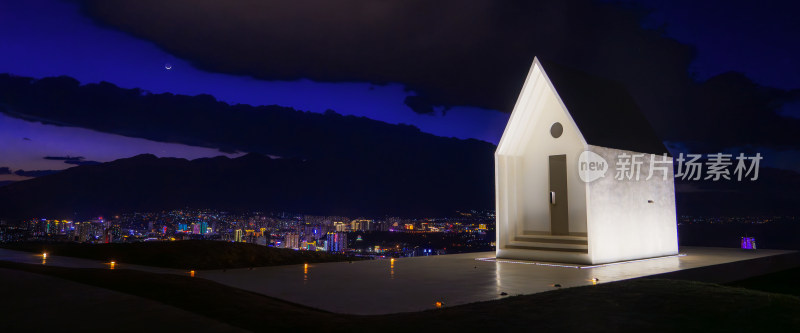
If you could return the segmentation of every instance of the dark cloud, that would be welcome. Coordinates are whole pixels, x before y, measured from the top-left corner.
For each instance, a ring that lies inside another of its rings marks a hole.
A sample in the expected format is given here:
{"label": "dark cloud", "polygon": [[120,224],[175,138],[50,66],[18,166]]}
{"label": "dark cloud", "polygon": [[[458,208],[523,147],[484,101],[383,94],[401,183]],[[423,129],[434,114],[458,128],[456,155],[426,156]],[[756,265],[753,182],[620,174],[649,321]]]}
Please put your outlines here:
{"label": "dark cloud", "polygon": [[65,160],[64,163],[74,165],[93,165],[102,164],[102,162],[85,160]]}
{"label": "dark cloud", "polygon": [[[303,78],[328,82],[358,81],[379,83],[399,82],[418,95],[410,105],[415,111],[428,112],[431,106],[466,105],[510,112],[534,56],[540,56],[626,83],[651,105],[673,105],[673,91],[691,82],[686,70],[693,56],[693,49],[663,36],[662,31],[641,29],[640,24],[647,12],[632,5],[621,5],[585,0],[518,1],[402,0],[383,1],[357,0],[262,1],[250,0],[233,1],[189,0],[164,2],[155,0],[85,0],[85,11],[97,21],[150,40],[177,56],[191,60],[194,65],[212,71],[248,75],[271,80],[291,80]],[[422,101],[431,105],[422,108]]]}
{"label": "dark cloud", "polygon": [[[324,158],[335,156],[339,158],[354,158],[370,163],[375,161],[400,160],[435,152],[434,146],[456,146],[456,150],[489,152],[480,158],[490,158],[493,145],[475,140],[442,139],[422,132],[416,127],[405,125],[392,125],[362,117],[344,116],[328,109],[324,114],[298,111],[287,107],[269,106],[230,105],[216,100],[210,95],[189,96],[169,94],[150,94],[137,89],[125,89],[106,82],[95,84],[80,85],[78,81],[69,77],[57,77],[38,79],[0,74],[0,102],[9,105],[14,111],[11,116],[24,117],[61,125],[74,126],[163,142],[173,142],[219,149],[225,151],[245,151],[287,157]],[[448,158],[440,153],[439,160]],[[443,154],[457,154],[454,150]]]}
{"label": "dark cloud", "polygon": [[433,115],[435,111],[434,110],[433,106],[430,102],[430,100],[424,97],[420,96],[407,96],[404,100],[404,104],[411,108],[415,112],[422,114],[426,114]]}
{"label": "dark cloud", "polygon": [[76,165],[92,165],[101,164],[101,162],[93,161],[87,161],[84,157],[80,156],[47,156],[43,159],[52,160],[60,160],[67,164]]}
{"label": "dark cloud", "polygon": [[[15,111],[11,115],[66,126],[75,126],[153,140],[236,151],[253,152],[280,157],[282,168],[271,171],[258,168],[248,175],[272,174],[277,175],[306,172],[331,181],[314,184],[315,189],[333,191],[348,183],[351,190],[339,193],[373,193],[374,188],[390,189],[392,201],[407,197],[430,208],[446,201],[461,203],[460,207],[487,208],[493,206],[493,154],[495,146],[484,141],[437,137],[408,125],[394,125],[362,117],[344,116],[328,109],[324,114],[298,111],[287,107],[269,106],[230,105],[216,100],[208,95],[189,96],[169,94],[152,94],[136,89],[125,89],[106,82],[82,85],[77,80],[67,77],[35,79],[0,74],[0,103]],[[106,163],[100,166],[71,168],[54,177],[58,178],[81,173],[103,172]],[[310,189],[299,183],[294,186],[273,188],[277,193]],[[305,164],[292,164],[284,160],[295,160],[313,162],[313,171],[301,170]],[[234,163],[247,164],[254,156],[235,159]],[[214,178],[221,187],[234,185],[226,183],[224,177]],[[190,187],[200,192],[210,189]],[[403,184],[403,190],[396,190],[398,184]],[[164,178],[154,177],[155,181],[162,182]]]}
{"label": "dark cloud", "polygon": [[8,185],[17,182],[15,181],[0,181],[0,187]]}
{"label": "dark cloud", "polygon": [[10,174],[12,173],[10,168],[8,167],[0,167],[0,175],[6,174]]}
{"label": "dark cloud", "polygon": [[81,156],[74,156],[76,157],[70,156],[47,156],[43,159],[50,160],[82,160],[85,158]]}
{"label": "dark cloud", "polygon": [[800,127],[800,119],[781,115],[780,111],[783,105],[800,99],[800,90],[790,91],[761,86],[739,73],[730,72],[721,74],[693,87],[690,97],[689,108],[673,113],[676,119],[673,123],[679,121],[684,125],[673,127],[671,133],[676,138],[699,142],[718,147],[728,147],[742,145],[770,145],[780,147],[797,147],[800,143],[800,137],[796,134]]}
{"label": "dark cloud", "polygon": [[800,96],[800,90],[784,90],[757,85],[741,73],[729,72],[713,77],[702,83],[693,86],[688,97],[689,102],[685,108],[676,110],[670,114],[671,118],[660,124],[663,129],[665,139],[679,145],[674,152],[717,152],[730,149],[743,150],[753,153],[765,150],[777,151],[796,150],[800,144],[800,136],[796,135],[800,127],[800,118],[785,114],[785,103],[793,104]]}
{"label": "dark cloud", "polygon": [[39,177],[54,174],[59,172],[62,170],[17,170],[13,172],[16,175],[26,177]]}
{"label": "dark cloud", "polygon": [[666,37],[662,29],[642,29],[642,23],[649,11],[637,5],[585,0],[517,1],[441,1],[405,0],[381,1],[361,0],[255,1],[178,0],[166,3],[155,0],[84,0],[86,12],[97,21],[150,40],[177,56],[188,59],[196,66],[212,71],[249,75],[265,79],[292,80],[302,78],[328,82],[361,81],[378,83],[400,82],[415,94],[404,101],[415,113],[432,114],[435,107],[465,105],[510,112],[534,55],[624,83],[662,138],[677,141],[706,141],[716,147],[743,144],[798,145],[798,120],[780,116],[775,112],[786,102],[798,99],[798,93],[759,86],[740,74],[730,73],[720,75],[705,82],[696,82],[687,70],[695,55],[694,48]]}

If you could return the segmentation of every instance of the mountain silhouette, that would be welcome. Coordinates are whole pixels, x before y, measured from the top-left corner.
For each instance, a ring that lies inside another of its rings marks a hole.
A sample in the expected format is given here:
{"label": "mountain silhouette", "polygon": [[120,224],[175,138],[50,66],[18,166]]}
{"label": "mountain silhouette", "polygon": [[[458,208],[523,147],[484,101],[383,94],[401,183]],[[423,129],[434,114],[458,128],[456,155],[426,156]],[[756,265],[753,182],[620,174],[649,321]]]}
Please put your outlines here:
{"label": "mountain silhouette", "polygon": [[257,154],[248,154],[237,158],[219,157],[190,160],[175,158],[160,158],[147,154],[96,165],[77,166],[59,173],[0,187],[0,217],[12,220],[40,217],[61,218],[80,218],[125,212],[162,210],[187,207],[242,211],[286,211],[313,214],[380,216],[442,216],[454,214],[456,210],[492,208],[492,165],[477,167],[473,165],[460,169],[449,169],[441,163],[432,166],[416,163],[389,170],[382,164],[351,163],[344,160],[312,160],[273,158]]}
{"label": "mountain silhouette", "polygon": [[422,132],[414,126],[390,124],[362,117],[344,116],[330,110],[322,114],[275,106],[228,105],[209,95],[187,96],[167,93],[154,94],[138,89],[125,89],[106,82],[82,85],[76,80],[66,76],[37,79],[0,73],[0,111],[15,117],[61,126],[78,127],[151,140],[214,148],[227,152],[244,152],[249,154],[233,159],[218,157],[190,161],[144,155],[96,165],[82,165],[59,173],[0,187],[0,217],[17,219],[39,216],[88,216],[125,211],[189,207],[243,210],[276,210],[325,214],[423,216],[452,214],[456,209],[484,209],[493,207],[493,144],[473,139],[445,138]]}

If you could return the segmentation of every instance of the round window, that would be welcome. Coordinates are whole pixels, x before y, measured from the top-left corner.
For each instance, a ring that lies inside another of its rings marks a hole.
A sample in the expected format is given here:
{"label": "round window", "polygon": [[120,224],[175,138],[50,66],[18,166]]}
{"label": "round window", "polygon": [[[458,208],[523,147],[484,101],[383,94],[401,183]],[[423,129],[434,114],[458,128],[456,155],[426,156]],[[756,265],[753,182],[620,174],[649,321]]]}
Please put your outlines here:
{"label": "round window", "polygon": [[554,138],[558,138],[562,135],[563,131],[563,127],[558,121],[551,126],[550,132],[551,134]]}

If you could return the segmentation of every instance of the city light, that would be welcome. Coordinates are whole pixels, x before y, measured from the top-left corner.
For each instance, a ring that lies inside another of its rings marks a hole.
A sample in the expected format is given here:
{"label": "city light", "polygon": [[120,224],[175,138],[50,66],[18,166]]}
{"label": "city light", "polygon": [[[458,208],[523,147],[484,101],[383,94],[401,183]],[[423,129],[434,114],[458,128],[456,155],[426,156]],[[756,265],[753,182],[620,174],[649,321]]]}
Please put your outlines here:
{"label": "city light", "polygon": [[755,238],[753,237],[742,237],[741,240],[741,249],[751,250],[755,250],[757,248],[756,245]]}
{"label": "city light", "polygon": [[[182,209],[177,210],[149,212],[145,211],[115,215],[101,219],[97,217],[76,221],[35,217],[28,219],[23,226],[11,227],[0,226],[0,241],[14,241],[61,242],[65,240],[72,242],[94,244],[111,243],[162,242],[189,240],[207,240],[248,243],[269,247],[287,248],[303,251],[334,252],[365,257],[382,258],[424,256],[463,252],[492,251],[495,238],[483,229],[494,230],[494,211],[470,211],[459,216],[440,218],[411,218],[389,217],[378,219],[350,218],[343,216],[317,216],[294,213],[266,214],[261,212],[231,213],[207,209]],[[414,226],[405,230],[405,225]]]}

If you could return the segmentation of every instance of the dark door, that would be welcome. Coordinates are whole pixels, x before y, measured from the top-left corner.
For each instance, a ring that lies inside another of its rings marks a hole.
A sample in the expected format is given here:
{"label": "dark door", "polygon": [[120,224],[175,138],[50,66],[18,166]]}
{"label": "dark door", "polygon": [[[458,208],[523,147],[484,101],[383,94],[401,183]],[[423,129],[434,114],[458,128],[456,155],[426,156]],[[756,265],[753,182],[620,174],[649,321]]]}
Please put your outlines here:
{"label": "dark door", "polygon": [[549,177],[550,191],[549,195],[550,205],[551,235],[569,235],[568,219],[567,171],[566,155],[551,155],[549,158]]}

